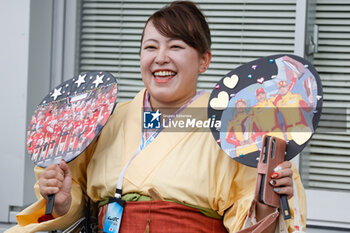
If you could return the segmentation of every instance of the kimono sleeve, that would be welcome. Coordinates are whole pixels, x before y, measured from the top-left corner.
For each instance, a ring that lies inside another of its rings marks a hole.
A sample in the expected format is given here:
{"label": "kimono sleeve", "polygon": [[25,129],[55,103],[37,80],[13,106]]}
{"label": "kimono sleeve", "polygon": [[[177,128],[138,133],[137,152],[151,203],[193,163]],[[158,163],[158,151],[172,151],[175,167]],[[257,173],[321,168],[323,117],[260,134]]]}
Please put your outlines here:
{"label": "kimono sleeve", "polygon": [[228,232],[233,233],[237,232],[242,229],[246,219],[248,215],[249,210],[251,207],[254,196],[255,185],[256,179],[256,168],[253,168],[236,163],[236,171],[232,180],[229,197],[230,197],[228,202],[230,205],[223,213],[223,221],[226,228]]}

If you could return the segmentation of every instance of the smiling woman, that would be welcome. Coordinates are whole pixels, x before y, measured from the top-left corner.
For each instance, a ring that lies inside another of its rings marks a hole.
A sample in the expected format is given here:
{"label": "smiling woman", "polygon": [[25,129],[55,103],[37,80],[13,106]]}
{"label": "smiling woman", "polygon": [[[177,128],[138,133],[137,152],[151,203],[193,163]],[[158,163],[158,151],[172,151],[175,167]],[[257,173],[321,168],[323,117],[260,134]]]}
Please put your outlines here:
{"label": "smiling woman", "polygon": [[206,71],[211,59],[211,54],[210,50],[211,42],[210,30],[204,16],[192,2],[183,2],[180,4],[172,4],[172,7],[165,8],[153,14],[148,20],[144,29],[141,40],[140,60],[141,66],[141,72],[144,83],[151,96],[151,101],[152,107],[159,108],[165,107],[170,108],[178,108],[185,103],[196,94],[196,88],[199,73]]}
{"label": "smiling woman", "polygon": [[[204,16],[194,3],[187,1],[176,1],[153,14],[145,24],[141,42],[140,57],[141,76],[146,88],[138,93],[132,101],[118,104],[111,118],[97,140],[77,159],[68,164],[64,162],[49,169],[36,168],[39,179],[36,189],[43,196],[54,193],[63,192],[66,198],[62,200],[55,200],[54,219],[40,224],[36,222],[36,216],[43,212],[46,200],[42,198],[24,211],[17,217],[21,226],[14,227],[8,232],[33,232],[56,228],[66,228],[83,214],[86,195],[99,205],[99,231],[128,233],[141,232],[183,232],[234,233],[248,227],[258,220],[275,211],[267,206],[252,203],[255,185],[256,169],[244,166],[229,158],[219,147],[209,131],[199,133],[198,127],[192,127],[181,133],[175,132],[171,128],[152,130],[144,129],[142,117],[146,111],[167,113],[166,109],[173,108],[174,122],[179,120],[178,114],[195,115],[198,121],[203,122],[208,121],[208,116],[194,111],[208,106],[209,93],[197,92],[196,84],[199,74],[206,71],[211,60],[211,42],[209,28]],[[276,181],[281,194],[293,195],[293,171],[295,184],[303,191],[297,171],[287,162],[280,165],[279,175]],[[295,230],[293,220],[273,226],[265,232],[291,232]],[[300,196],[300,209],[304,210],[303,196]],[[249,209],[256,217],[248,218]]]}
{"label": "smiling woman", "polygon": [[211,57],[211,53],[208,49],[205,53],[201,54],[195,49],[180,39],[170,38],[161,34],[154,25],[153,21],[149,21],[146,26],[143,35],[140,55],[141,73],[143,81],[150,94],[150,101],[153,108],[171,108],[175,109],[180,107],[190,99],[196,95],[196,90],[198,75],[203,69],[209,65]]}

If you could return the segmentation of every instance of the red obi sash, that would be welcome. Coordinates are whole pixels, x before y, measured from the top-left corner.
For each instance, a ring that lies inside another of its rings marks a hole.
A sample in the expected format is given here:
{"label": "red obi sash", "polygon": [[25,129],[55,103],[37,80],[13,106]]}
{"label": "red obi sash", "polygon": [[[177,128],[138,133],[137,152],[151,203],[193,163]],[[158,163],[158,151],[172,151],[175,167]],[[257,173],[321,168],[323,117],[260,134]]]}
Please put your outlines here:
{"label": "red obi sash", "polygon": [[[125,205],[120,229],[120,233],[144,233],[147,226],[149,233],[227,233],[222,220],[208,217],[204,215],[197,209],[193,208],[173,202],[167,201],[138,201],[134,202],[129,202]],[[99,208],[99,229],[102,230],[107,210],[107,204]]]}

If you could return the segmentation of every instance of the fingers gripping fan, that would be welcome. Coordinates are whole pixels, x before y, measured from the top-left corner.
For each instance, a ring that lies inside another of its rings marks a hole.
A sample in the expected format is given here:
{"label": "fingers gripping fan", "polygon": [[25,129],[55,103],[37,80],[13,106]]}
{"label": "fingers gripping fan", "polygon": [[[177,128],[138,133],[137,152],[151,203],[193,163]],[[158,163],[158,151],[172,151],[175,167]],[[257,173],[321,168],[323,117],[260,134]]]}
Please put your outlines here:
{"label": "fingers gripping fan", "polygon": [[[41,102],[38,106],[33,115],[27,131],[27,149],[32,161],[37,165],[41,167],[46,167],[54,163],[58,164],[63,159],[67,162],[71,161],[82,153],[100,133],[113,111],[116,103],[117,93],[118,92],[116,79],[109,72],[89,72],[78,76],[64,82],[52,90]],[[48,199],[53,202],[53,195]],[[47,210],[51,215],[52,208],[51,204],[51,210]]]}
{"label": "fingers gripping fan", "polygon": [[286,141],[286,160],[289,160],[301,152],[311,138],[315,131],[321,115],[323,95],[321,83],[318,73],[310,63],[303,58],[293,55],[275,55],[252,61],[233,70],[220,80],[212,91],[209,101],[208,116],[215,116],[216,120],[221,120],[221,128],[211,128],[212,134],[219,145],[232,159],[249,166],[256,167],[258,162],[264,135],[277,137]]}

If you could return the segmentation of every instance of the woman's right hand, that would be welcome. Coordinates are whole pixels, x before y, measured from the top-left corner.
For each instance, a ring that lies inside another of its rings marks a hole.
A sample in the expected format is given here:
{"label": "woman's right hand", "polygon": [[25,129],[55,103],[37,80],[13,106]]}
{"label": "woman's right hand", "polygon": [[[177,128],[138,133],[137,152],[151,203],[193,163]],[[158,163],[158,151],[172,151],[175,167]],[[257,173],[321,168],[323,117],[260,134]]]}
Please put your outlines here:
{"label": "woman's right hand", "polygon": [[53,213],[54,217],[63,215],[67,213],[70,207],[72,198],[71,196],[72,176],[71,172],[66,162],[63,160],[58,164],[52,164],[46,168],[39,176],[39,183],[40,193],[46,200],[49,194],[55,194]]}

